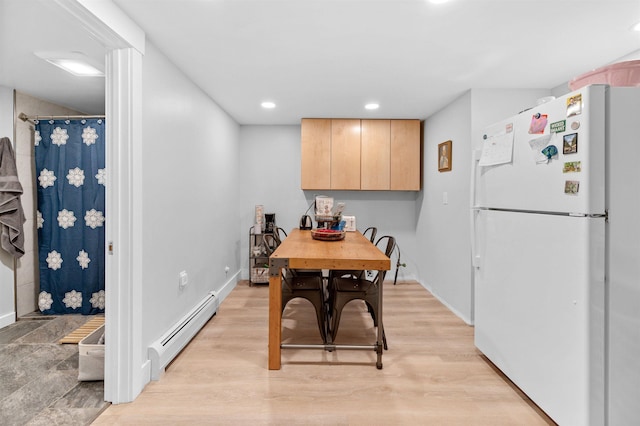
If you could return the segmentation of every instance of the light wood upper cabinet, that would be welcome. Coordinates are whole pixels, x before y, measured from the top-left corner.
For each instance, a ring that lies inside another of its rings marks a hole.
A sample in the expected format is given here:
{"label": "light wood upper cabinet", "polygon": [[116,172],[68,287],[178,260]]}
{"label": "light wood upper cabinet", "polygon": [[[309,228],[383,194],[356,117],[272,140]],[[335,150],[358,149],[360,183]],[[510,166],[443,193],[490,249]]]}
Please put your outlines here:
{"label": "light wood upper cabinet", "polygon": [[416,191],[420,190],[421,184],[421,157],[420,134],[420,120],[391,120],[390,169],[390,190],[409,190]]}
{"label": "light wood upper cabinet", "polygon": [[301,129],[301,189],[320,190],[403,190],[418,191],[421,186],[421,155],[420,120],[303,119]]}
{"label": "light wood upper cabinet", "polygon": [[361,153],[360,145],[361,137],[361,131],[360,120],[355,119],[332,119],[331,124],[331,189],[344,190],[355,190],[360,189]]}
{"label": "light wood upper cabinet", "polygon": [[391,152],[390,138],[391,120],[361,120],[361,174],[360,189],[365,190],[386,190],[390,189],[390,162],[389,160]]}
{"label": "light wood upper cabinet", "polygon": [[301,127],[301,187],[304,189],[330,189],[331,185],[331,119],[303,119]]}

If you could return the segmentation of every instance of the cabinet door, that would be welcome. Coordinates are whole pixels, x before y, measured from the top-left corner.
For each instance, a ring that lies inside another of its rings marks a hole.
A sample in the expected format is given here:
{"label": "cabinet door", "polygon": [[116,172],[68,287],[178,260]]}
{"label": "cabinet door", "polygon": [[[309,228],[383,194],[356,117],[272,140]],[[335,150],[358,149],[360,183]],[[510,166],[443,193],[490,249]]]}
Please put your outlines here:
{"label": "cabinet door", "polygon": [[390,190],[390,138],[391,120],[361,120],[361,189],[366,190]]}
{"label": "cabinet door", "polygon": [[416,191],[420,190],[421,184],[421,153],[420,124],[420,120],[391,120],[391,137],[390,190],[407,190]]}
{"label": "cabinet door", "polygon": [[355,190],[360,189],[360,147],[361,131],[359,119],[333,119],[331,122],[331,189],[342,190]]}
{"label": "cabinet door", "polygon": [[331,189],[331,119],[302,119],[301,128],[301,189]]}

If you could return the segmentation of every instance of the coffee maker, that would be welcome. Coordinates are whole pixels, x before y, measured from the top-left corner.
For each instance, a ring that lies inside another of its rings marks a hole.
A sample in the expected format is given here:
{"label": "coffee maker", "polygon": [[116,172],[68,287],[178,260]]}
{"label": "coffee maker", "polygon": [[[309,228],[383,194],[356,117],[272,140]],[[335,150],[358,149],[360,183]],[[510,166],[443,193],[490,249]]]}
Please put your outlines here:
{"label": "coffee maker", "polygon": [[274,232],[276,228],[276,224],[275,213],[265,213],[265,233],[272,233]]}

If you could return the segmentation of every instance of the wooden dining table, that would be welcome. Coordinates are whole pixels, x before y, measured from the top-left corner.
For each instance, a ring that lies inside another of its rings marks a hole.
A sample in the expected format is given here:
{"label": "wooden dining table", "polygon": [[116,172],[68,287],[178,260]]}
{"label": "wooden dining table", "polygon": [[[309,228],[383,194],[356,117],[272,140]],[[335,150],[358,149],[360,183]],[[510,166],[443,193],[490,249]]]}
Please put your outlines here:
{"label": "wooden dining table", "polygon": [[[310,230],[293,229],[269,258],[269,329],[268,366],[270,370],[279,370],[281,366],[281,350],[284,346],[281,341],[282,289],[282,269],[367,270],[386,271],[390,269],[390,259],[370,241],[358,231],[352,232],[347,232],[344,239],[337,241],[322,241],[313,239]],[[377,326],[377,341],[372,346],[377,352],[377,367],[382,369],[382,327]],[[379,313],[378,324],[382,325],[382,285],[379,290]],[[340,345],[331,344],[313,345],[319,348],[331,350],[340,348]],[[352,345],[345,345],[351,348],[356,348]]]}

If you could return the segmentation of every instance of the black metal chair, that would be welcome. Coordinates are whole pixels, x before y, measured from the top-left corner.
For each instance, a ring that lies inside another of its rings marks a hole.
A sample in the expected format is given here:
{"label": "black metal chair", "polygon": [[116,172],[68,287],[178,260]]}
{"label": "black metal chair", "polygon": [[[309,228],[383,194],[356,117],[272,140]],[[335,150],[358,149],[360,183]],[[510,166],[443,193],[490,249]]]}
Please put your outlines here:
{"label": "black metal chair", "polygon": [[[356,273],[346,271],[343,275],[332,280],[330,287],[329,303],[330,309],[330,320],[329,335],[331,338],[331,342],[335,341],[340,321],[341,314],[343,309],[346,304],[354,300],[364,300],[374,321],[374,325],[382,328],[383,343],[384,349],[388,349],[386,338],[382,321],[378,322],[378,307],[379,289],[384,281],[386,271],[380,271],[376,273],[372,280],[367,280],[366,277],[360,276]],[[391,236],[383,236],[377,240],[376,245],[380,248],[384,246],[384,252],[386,256],[390,256],[394,249],[395,245],[395,238]]]}
{"label": "black metal chair", "polygon": [[[332,284],[333,279],[344,276],[348,276],[354,278],[366,278],[366,271],[362,270],[353,271],[351,270],[329,270],[328,281],[329,291]],[[377,232],[377,227],[368,227],[362,234],[366,237],[373,243],[374,243]]]}
{"label": "black metal chair", "polygon": [[[375,242],[375,238],[377,233],[377,228],[375,227],[370,227],[364,230],[362,234],[366,237],[368,236],[369,240],[373,243]],[[370,234],[369,236],[367,235]]]}
{"label": "black metal chair", "polygon": [[283,228],[279,227],[275,227],[273,233],[273,235],[279,245],[287,236],[286,232]]}
{"label": "black metal chair", "polygon": [[[312,271],[289,269],[284,270],[282,282],[282,291],[281,314],[283,313],[288,302],[296,298],[302,298],[308,300],[315,308],[320,334],[324,343],[327,343],[328,328],[326,298],[324,287],[324,279],[322,275],[322,271]],[[264,235],[267,240],[273,238],[274,242],[273,246],[277,247],[282,242],[282,234],[286,237],[286,232],[280,228],[276,228],[271,236]]]}

